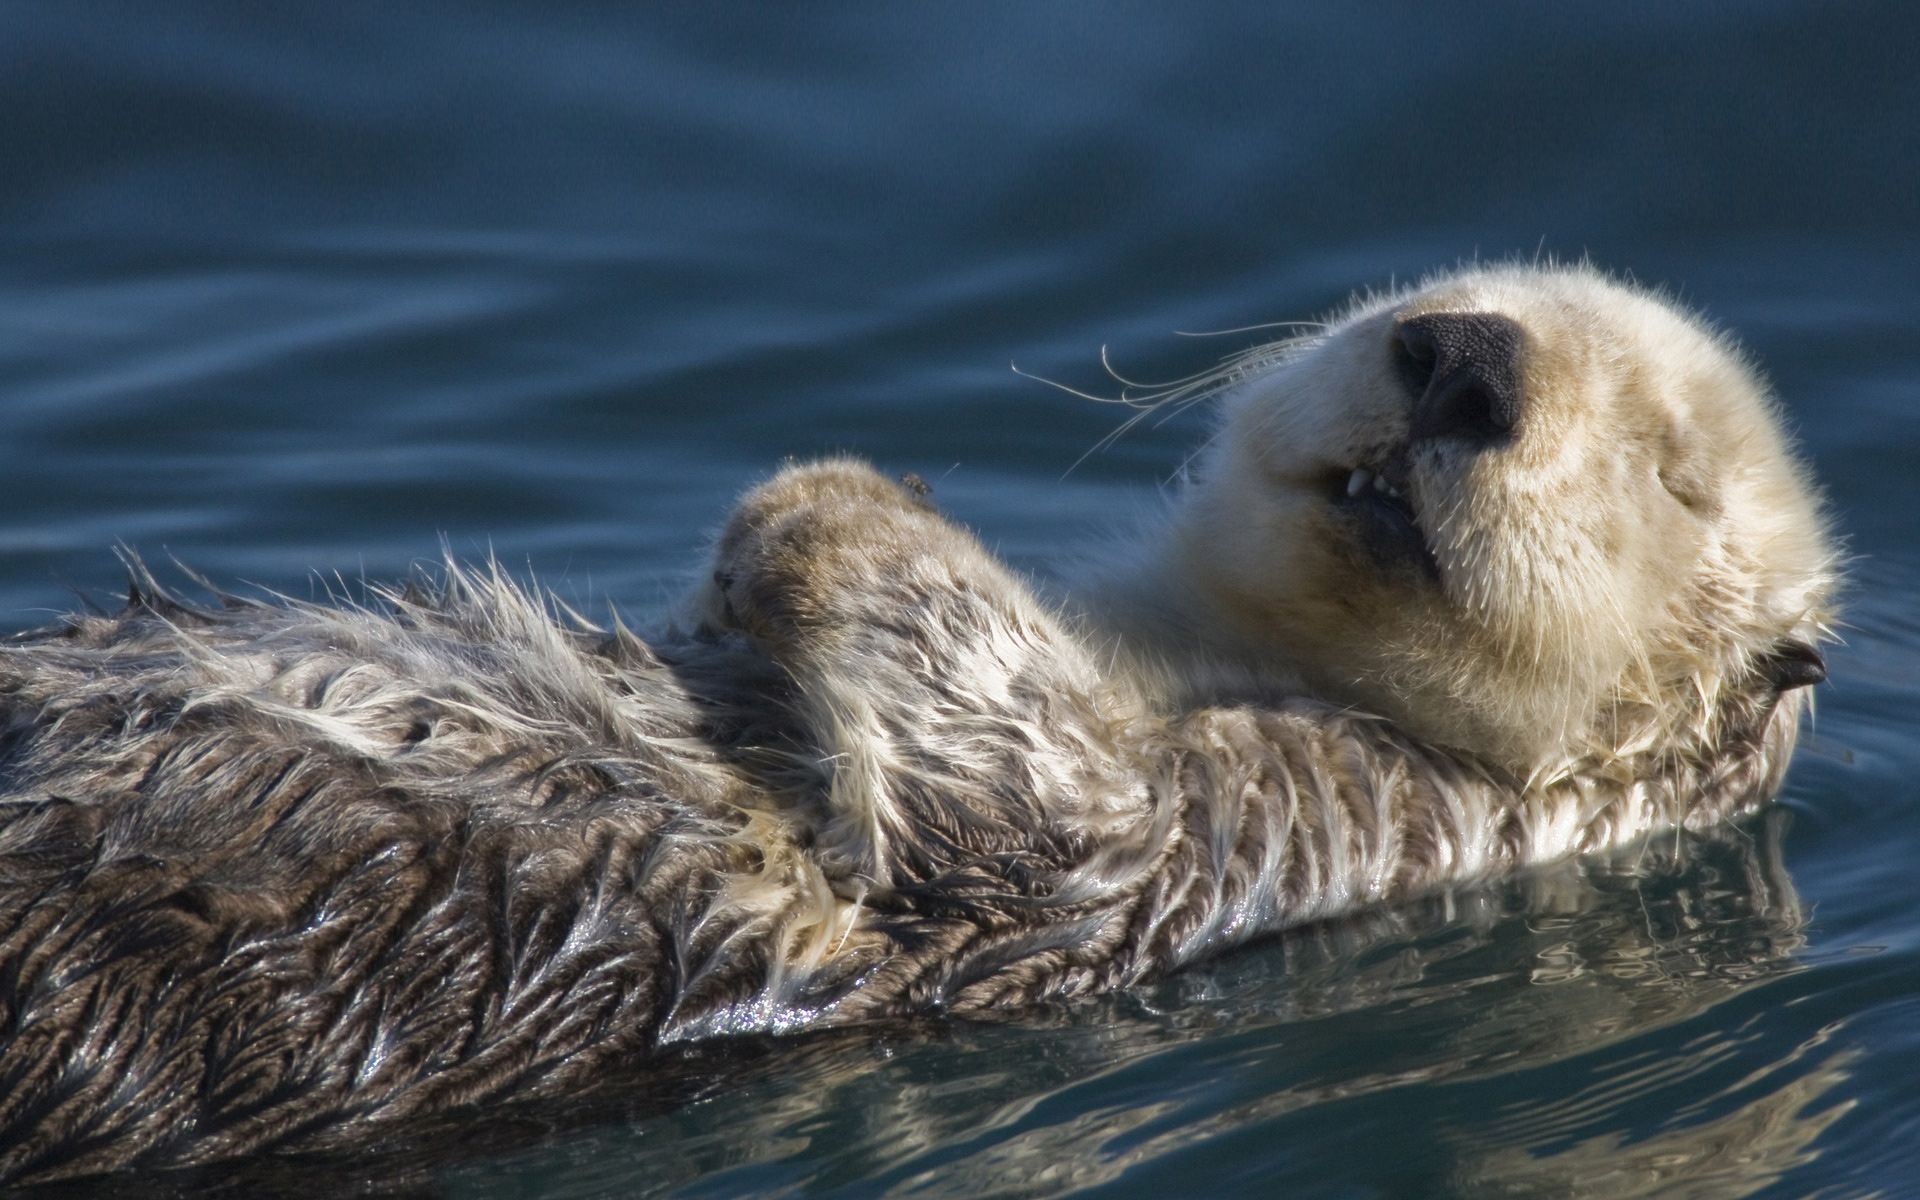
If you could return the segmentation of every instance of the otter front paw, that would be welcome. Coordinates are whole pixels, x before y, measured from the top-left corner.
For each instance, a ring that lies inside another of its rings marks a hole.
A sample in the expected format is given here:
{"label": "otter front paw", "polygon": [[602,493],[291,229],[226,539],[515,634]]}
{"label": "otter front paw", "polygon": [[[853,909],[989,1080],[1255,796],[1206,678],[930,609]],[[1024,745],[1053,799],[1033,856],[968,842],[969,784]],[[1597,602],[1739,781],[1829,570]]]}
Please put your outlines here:
{"label": "otter front paw", "polygon": [[699,609],[708,628],[740,630],[775,651],[809,630],[826,627],[843,617],[842,598],[877,581],[915,539],[909,528],[916,524],[941,526],[927,497],[930,489],[915,475],[896,483],[857,460],[837,458],[790,466],[749,492],[738,505],[716,544],[710,583]]}

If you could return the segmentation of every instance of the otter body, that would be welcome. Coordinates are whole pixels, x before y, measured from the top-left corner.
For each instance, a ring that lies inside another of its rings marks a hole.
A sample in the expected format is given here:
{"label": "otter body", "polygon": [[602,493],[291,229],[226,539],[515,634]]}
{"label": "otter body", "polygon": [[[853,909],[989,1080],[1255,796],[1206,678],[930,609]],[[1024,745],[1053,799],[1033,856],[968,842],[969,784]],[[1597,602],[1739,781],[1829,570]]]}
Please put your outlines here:
{"label": "otter body", "polygon": [[1007,1005],[1126,986],[1270,930],[1757,806],[1779,786],[1818,659],[1834,563],[1812,492],[1783,444],[1763,392],[1723,345],[1658,303],[1583,272],[1474,271],[1362,306],[1313,341],[1285,345],[1223,384],[1225,424],[1201,479],[1129,553],[1094,568],[1073,606],[1051,607],[911,488],[843,459],[787,469],[746,496],[715,546],[712,577],[679,624],[647,635],[591,628],[493,572],[459,568],[363,605],[178,601],[144,575],[124,613],[78,617],[0,648],[0,1181],[213,1159],[271,1145],[326,1145],[382,1121],[498,1096],[564,1093],[677,1039]]}

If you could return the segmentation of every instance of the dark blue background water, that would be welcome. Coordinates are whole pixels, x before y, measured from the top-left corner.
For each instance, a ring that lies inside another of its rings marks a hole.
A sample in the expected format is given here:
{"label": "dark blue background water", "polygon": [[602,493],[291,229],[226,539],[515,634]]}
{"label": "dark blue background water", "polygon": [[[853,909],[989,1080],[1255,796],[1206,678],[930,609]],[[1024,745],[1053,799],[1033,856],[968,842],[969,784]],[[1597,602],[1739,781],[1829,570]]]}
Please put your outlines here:
{"label": "dark blue background water", "polygon": [[842,1192],[849,1194],[1858,1195],[1915,1191],[1920,1015],[1920,625],[1913,531],[1920,494],[1920,8],[1887,6],[961,4],[945,6],[0,3],[0,612],[17,628],[117,580],[112,542],[304,595],[318,570],[392,577],[449,542],[529,567],[569,598],[643,613],[675,588],[733,495],[785,455],[849,448],[934,481],[942,505],[1035,570],[1148,498],[1205,428],[1202,414],[1138,432],[1065,474],[1117,415],[1015,375],[1008,366],[1099,389],[1102,344],[1134,376],[1186,374],[1247,343],[1174,334],[1316,315],[1348,294],[1472,257],[1582,256],[1676,291],[1740,334],[1773,376],[1857,555],[1846,642],[1781,808],[1723,838],[1667,844],[1268,945],[1142,992],[982,1026],[940,1022],[690,1053],[577,1106],[458,1120],[313,1169],[265,1165],[171,1181],[198,1193],[405,1186],[476,1196]]}

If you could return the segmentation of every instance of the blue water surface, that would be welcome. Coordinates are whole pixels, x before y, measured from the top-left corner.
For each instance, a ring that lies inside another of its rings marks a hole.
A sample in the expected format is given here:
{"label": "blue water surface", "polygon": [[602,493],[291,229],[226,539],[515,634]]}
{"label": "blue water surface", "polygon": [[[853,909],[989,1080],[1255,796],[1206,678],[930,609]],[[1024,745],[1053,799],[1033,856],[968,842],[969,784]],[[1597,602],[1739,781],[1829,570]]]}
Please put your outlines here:
{"label": "blue water surface", "polygon": [[1891,5],[1186,4],[722,5],[43,3],[7,0],[0,19],[0,611],[18,629],[117,586],[114,543],[301,596],[453,550],[501,557],[585,608],[643,615],[678,590],[733,496],[785,457],[848,449],[932,481],[942,507],[1036,573],[1151,502],[1207,428],[1204,411],[1143,428],[1081,461],[1121,415],[1010,371],[1112,394],[1100,350],[1129,378],[1183,376],[1262,335],[1179,336],[1320,315],[1351,294],[1473,258],[1583,258],[1670,290],[1740,336],[1775,383],[1855,555],[1843,644],[1782,802],[1760,820],[1277,940],[1141,991],[979,1023],[940,1021],[683,1050],[575,1103],[459,1116],[318,1163],[271,1160],[103,1183],[121,1194],[767,1195],[1852,1196],[1915,1194],[1920,1173],[1920,737],[1920,562],[1913,536],[1920,486],[1920,7]]}

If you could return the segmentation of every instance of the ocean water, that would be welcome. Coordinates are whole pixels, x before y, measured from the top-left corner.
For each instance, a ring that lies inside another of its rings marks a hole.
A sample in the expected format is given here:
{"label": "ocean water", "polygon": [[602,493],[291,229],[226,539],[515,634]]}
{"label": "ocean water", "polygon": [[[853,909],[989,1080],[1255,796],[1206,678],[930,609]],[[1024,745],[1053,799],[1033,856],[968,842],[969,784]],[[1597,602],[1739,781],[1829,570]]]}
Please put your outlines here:
{"label": "ocean water", "polygon": [[1891,5],[816,5],[3,3],[0,30],[0,624],[20,629],[120,585],[113,544],[300,596],[453,551],[496,555],[585,607],[643,616],[681,586],[732,497],[787,456],[847,449],[931,480],[942,506],[1033,572],[1147,505],[1207,429],[1203,411],[1142,428],[1089,455],[1121,415],[1026,376],[1110,394],[1127,378],[1183,376],[1261,335],[1182,336],[1320,315],[1351,294],[1472,258],[1583,257],[1673,292],[1739,334],[1774,382],[1854,554],[1844,641],[1781,803],[1756,820],[1280,938],[1140,991],[981,1022],[938,1021],[683,1049],[573,1103],[464,1113],[321,1161],[272,1159],[102,1183],[120,1195],[415,1192],[465,1197],[676,1195],[1896,1196],[1920,1193],[1920,553],[1920,70],[1920,8]]}

